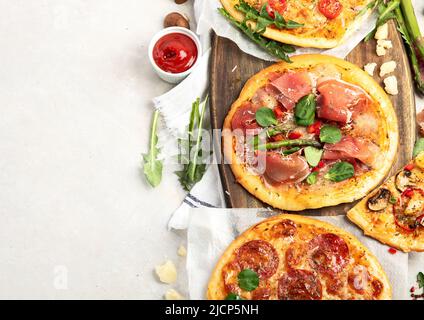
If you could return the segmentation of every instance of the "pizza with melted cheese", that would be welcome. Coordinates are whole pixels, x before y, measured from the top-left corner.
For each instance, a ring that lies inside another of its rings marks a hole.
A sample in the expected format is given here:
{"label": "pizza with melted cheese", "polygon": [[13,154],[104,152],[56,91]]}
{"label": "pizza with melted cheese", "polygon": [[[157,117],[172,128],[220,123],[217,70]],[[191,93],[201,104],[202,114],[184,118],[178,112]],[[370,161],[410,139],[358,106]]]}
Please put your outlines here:
{"label": "pizza with melted cheese", "polygon": [[337,299],[350,300],[355,299],[380,300],[391,299],[391,287],[387,277],[376,257],[352,235],[327,223],[317,220],[296,215],[283,214],[263,221],[244,232],[225,251],[212,274],[208,287],[207,298],[213,300],[239,300],[243,299],[256,300],[330,300]]}
{"label": "pizza with melted cheese", "polygon": [[398,128],[396,115],[388,97],[382,88],[367,74],[355,65],[340,59],[323,55],[300,55],[292,58],[293,63],[278,63],[259,72],[246,83],[239,97],[233,104],[223,124],[223,150],[226,162],[230,165],[236,179],[250,193],[265,203],[282,210],[297,211],[348,203],[363,197],[376,187],[388,173],[394,161],[398,145]]}
{"label": "pizza with melted cheese", "polygon": [[414,251],[424,251],[424,153],[421,153],[394,176],[360,202],[347,213],[348,218],[364,230],[365,234],[393,247],[407,252]]}

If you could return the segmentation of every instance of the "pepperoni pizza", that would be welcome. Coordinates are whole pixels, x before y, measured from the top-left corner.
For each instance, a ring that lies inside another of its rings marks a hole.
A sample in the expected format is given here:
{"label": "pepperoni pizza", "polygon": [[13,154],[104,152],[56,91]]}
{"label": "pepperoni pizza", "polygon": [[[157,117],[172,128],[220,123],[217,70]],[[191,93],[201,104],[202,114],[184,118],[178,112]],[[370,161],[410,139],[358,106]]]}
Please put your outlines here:
{"label": "pepperoni pizza", "polygon": [[263,70],[248,81],[226,117],[223,128],[223,152],[238,182],[253,195],[264,202],[276,208],[293,211],[318,208],[351,202],[363,197],[387,175],[394,161],[398,144],[398,128],[396,115],[387,94],[369,75],[353,64],[333,57],[321,55],[300,55],[292,58],[293,63],[279,63]]}
{"label": "pepperoni pizza", "polygon": [[233,18],[241,22],[247,17],[253,27],[257,24],[252,21],[252,12],[246,9],[250,7],[254,9],[261,18],[262,24],[267,19],[290,21],[295,22],[287,25],[278,26],[278,23],[269,25],[265,29],[263,35],[268,38],[285,43],[305,47],[328,48],[335,47],[346,39],[349,35],[353,33],[357,28],[371,13],[375,3],[374,0],[298,0],[294,1],[284,0],[220,0],[223,6]]}
{"label": "pepperoni pizza", "polygon": [[382,300],[391,298],[391,288],[387,277],[376,258],[354,237],[350,234],[329,224],[317,220],[296,215],[281,215],[266,220],[247,230],[232,243],[221,257],[210,279],[207,294],[208,299],[215,300],[239,300],[243,299],[256,300],[318,300],[341,299],[369,299]]}
{"label": "pepperoni pizza", "polygon": [[424,251],[424,153],[420,153],[417,157],[403,168],[403,169],[351,209],[347,214],[348,218],[364,230],[365,234],[370,236],[386,244],[406,252],[415,251]]}

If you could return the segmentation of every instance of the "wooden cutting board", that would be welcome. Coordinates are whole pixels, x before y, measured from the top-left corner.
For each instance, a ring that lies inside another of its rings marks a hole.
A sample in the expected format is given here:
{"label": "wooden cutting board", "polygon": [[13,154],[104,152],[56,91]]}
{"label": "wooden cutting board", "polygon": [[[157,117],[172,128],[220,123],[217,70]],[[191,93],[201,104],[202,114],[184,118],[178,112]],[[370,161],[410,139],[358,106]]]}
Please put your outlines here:
{"label": "wooden cutting board", "polygon": [[[388,50],[387,54],[381,58],[376,55],[376,41],[372,40],[366,43],[362,42],[348,55],[347,60],[361,67],[370,62],[375,62],[379,65],[376,69],[374,79],[382,85],[382,79],[378,76],[380,67],[382,63],[393,60],[397,62],[397,69],[394,74],[398,77],[399,89],[399,95],[390,96],[398,117],[400,134],[400,144],[396,161],[390,174],[395,172],[411,159],[413,147],[416,137],[415,112],[415,103],[411,73],[408,60],[402,40],[393,22],[390,22],[390,38],[393,44],[393,49]],[[237,99],[242,88],[248,79],[262,69],[272,64],[249,55],[241,51],[232,41],[214,35],[212,43],[212,51],[210,79],[211,83],[211,117],[213,129],[221,129],[225,118],[233,102]],[[252,196],[240,185],[236,182],[229,165],[221,163],[219,166],[221,178],[226,197],[227,206],[233,208],[261,208],[269,206]],[[308,210],[297,213],[306,215],[310,214],[331,215],[345,214],[355,203],[351,203],[332,207],[315,210]]]}

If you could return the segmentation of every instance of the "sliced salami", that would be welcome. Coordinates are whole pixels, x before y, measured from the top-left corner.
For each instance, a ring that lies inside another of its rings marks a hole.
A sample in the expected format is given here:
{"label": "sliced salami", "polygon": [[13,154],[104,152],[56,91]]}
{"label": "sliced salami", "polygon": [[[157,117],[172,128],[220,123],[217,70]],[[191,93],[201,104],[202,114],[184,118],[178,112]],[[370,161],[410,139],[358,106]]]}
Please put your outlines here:
{"label": "sliced salami", "polygon": [[263,287],[265,288],[259,288],[253,291],[252,294],[252,299],[255,300],[269,300],[271,296],[271,289],[267,287]]}
{"label": "sliced salami", "polygon": [[271,230],[273,237],[278,238],[282,238],[291,237],[295,235],[296,234],[296,230],[297,228],[295,223],[291,220],[285,219],[287,220],[283,220],[279,223],[274,225]]}
{"label": "sliced salami", "polygon": [[290,270],[278,281],[278,298],[281,300],[322,300],[322,287],[320,282],[316,275],[313,272],[305,270]]}
{"label": "sliced salami", "polygon": [[258,273],[259,277],[262,279],[267,279],[274,275],[278,267],[279,263],[279,259],[278,254],[274,247],[269,243],[265,241],[261,240],[253,240],[246,243],[237,250],[237,261],[241,268],[242,269],[250,269]]}
{"label": "sliced salami", "polygon": [[322,274],[332,275],[340,273],[348,263],[349,259],[349,249],[345,241],[340,237],[331,233],[327,233],[325,234],[321,234],[312,239],[308,244],[309,250],[309,262],[312,268],[313,268]]}

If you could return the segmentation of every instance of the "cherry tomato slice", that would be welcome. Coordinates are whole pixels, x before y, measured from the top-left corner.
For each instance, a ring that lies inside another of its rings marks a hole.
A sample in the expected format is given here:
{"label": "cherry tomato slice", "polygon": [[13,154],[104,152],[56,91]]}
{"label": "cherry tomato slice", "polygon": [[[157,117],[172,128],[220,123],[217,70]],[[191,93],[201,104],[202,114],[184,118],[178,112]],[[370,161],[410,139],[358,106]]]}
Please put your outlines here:
{"label": "cherry tomato slice", "polygon": [[270,17],[274,19],[275,17],[274,11],[277,11],[281,16],[287,9],[287,4],[286,0],[269,0],[266,9]]}
{"label": "cherry tomato slice", "polygon": [[320,0],[318,4],[318,8],[321,13],[329,19],[333,19],[337,18],[340,14],[343,8],[342,4],[337,0]]}

